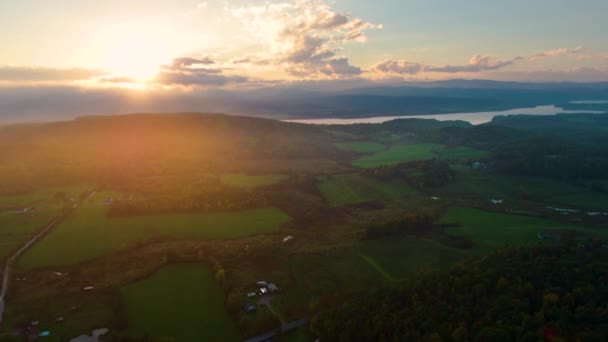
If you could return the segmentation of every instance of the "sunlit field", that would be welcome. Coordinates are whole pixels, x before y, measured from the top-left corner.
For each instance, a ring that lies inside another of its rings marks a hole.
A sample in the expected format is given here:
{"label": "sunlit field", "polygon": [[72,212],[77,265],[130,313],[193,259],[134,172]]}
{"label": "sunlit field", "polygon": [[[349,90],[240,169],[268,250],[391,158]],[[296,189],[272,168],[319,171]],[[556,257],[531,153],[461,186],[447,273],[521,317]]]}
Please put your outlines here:
{"label": "sunlit field", "polygon": [[275,208],[266,208],[243,211],[218,213],[164,214],[129,217],[107,217],[107,208],[98,202],[94,202],[80,208],[69,218],[61,224],[23,257],[21,265],[26,268],[31,268],[76,263],[94,258],[121,249],[129,248],[155,238],[166,239],[230,239],[260,234],[270,234],[278,232],[282,224],[290,221],[290,217]]}

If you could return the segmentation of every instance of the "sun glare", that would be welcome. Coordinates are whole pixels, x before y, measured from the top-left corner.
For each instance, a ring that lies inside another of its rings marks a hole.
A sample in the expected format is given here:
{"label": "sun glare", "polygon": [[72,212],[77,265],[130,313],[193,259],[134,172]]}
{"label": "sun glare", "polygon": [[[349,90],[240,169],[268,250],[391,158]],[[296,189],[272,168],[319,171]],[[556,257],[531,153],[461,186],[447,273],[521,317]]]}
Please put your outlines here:
{"label": "sun glare", "polygon": [[139,81],[149,79],[156,75],[161,65],[169,63],[176,52],[174,48],[175,37],[164,25],[148,20],[139,20],[125,19],[110,21],[99,25],[91,36],[91,42],[97,52],[93,58],[100,65],[107,70]]}

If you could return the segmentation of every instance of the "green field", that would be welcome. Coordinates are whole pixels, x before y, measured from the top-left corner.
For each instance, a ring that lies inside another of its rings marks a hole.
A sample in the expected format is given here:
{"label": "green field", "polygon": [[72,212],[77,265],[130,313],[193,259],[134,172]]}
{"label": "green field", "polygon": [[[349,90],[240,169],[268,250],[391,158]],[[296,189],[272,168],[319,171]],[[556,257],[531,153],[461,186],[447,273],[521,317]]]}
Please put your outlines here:
{"label": "green field", "polygon": [[319,189],[326,200],[333,206],[339,206],[360,203],[377,200],[386,200],[402,198],[416,193],[417,192],[404,182],[397,181],[383,182],[369,178],[356,174],[346,174],[344,175],[335,175],[324,181],[319,185]]}
{"label": "green field", "polygon": [[353,163],[355,167],[368,168],[394,164],[411,161],[438,158],[454,161],[460,161],[468,159],[481,159],[486,157],[490,154],[488,152],[469,147],[462,146],[448,147],[438,144],[424,143],[426,144],[400,144],[394,145],[387,150],[382,149],[371,155],[360,158]]}
{"label": "green field", "polygon": [[[72,197],[77,198],[87,190],[91,189],[91,186],[80,185],[71,187],[45,189],[35,192],[11,196],[6,195],[0,196],[0,259],[5,257],[12,251],[16,249],[28,240],[37,231],[42,228],[48,223],[59,213],[65,204],[63,199],[55,197],[58,192],[65,193],[65,198],[68,199]],[[16,213],[24,208],[28,208],[26,213]],[[3,212],[1,208],[6,208]]]}
{"label": "green field", "polygon": [[381,144],[376,142],[366,141],[360,141],[356,142],[340,143],[336,144],[340,149],[352,151],[362,153],[372,153],[384,150],[385,146]]}
{"label": "green field", "polygon": [[442,218],[440,222],[445,223],[457,223],[462,226],[448,229],[448,233],[456,235],[465,235],[471,237],[474,243],[472,253],[488,253],[498,248],[509,246],[525,246],[534,245],[540,242],[537,237],[538,232],[548,231],[569,230],[591,233],[597,233],[605,236],[608,230],[604,231],[584,228],[534,217],[522,216],[487,212],[472,208],[454,207],[449,209],[446,215]]}
{"label": "green field", "polygon": [[165,236],[183,239],[227,239],[259,234],[265,234],[277,232],[282,224],[290,221],[289,216],[274,208],[265,208],[235,212],[188,214],[166,214],[130,217],[106,217],[106,207],[95,205],[80,208],[25,254],[21,260],[21,265],[27,268],[76,263],[127,247],[135,243],[149,238]]}
{"label": "green field", "polygon": [[56,187],[43,189],[27,193],[11,195],[0,195],[0,211],[3,208],[10,208],[12,209],[16,208],[36,206],[36,207],[52,205],[57,205],[56,195],[61,192],[65,193],[67,199],[71,197],[78,198],[83,193],[94,188],[94,186],[86,184],[63,187]]}
{"label": "green field", "polygon": [[255,188],[268,186],[279,183],[283,181],[288,178],[286,175],[270,174],[272,175],[255,175],[233,174],[221,174],[221,182],[226,185],[234,187],[243,188]]}
{"label": "green field", "polygon": [[410,236],[399,236],[389,238],[364,242],[360,249],[361,255],[366,262],[373,268],[377,270],[384,278],[390,281],[399,281],[404,279],[410,277],[439,270],[445,270],[467,256],[465,251],[444,246],[440,243],[429,239],[417,238]]}
{"label": "green field", "polygon": [[50,222],[53,217],[58,214],[59,210],[45,208],[37,210],[33,213],[17,214],[14,211],[0,212],[0,259],[4,258],[12,251],[16,249],[24,243],[37,231]]}
{"label": "green field", "polygon": [[387,150],[381,151],[369,156],[362,157],[353,163],[354,166],[364,168],[378,167],[379,166],[396,164],[402,162],[418,160],[431,159],[439,156],[440,151],[444,149],[444,145],[432,144],[399,144],[393,146]]}
{"label": "green field", "polygon": [[463,165],[450,165],[451,169],[455,171],[456,175],[455,180],[446,186],[437,189],[438,193],[445,196],[468,194],[487,201],[492,198],[499,199],[511,198],[532,200],[542,203],[553,203],[557,205],[572,206],[584,209],[595,210],[608,210],[608,195],[593,192],[587,188],[556,180],[533,177],[495,175],[472,170],[468,167]]}
{"label": "green field", "polygon": [[179,264],[165,267],[149,278],[122,288],[122,295],[128,319],[128,331],[129,335],[140,337],[146,336],[163,337],[176,341],[240,341],[235,325],[224,308],[222,292],[209,269],[201,264]]}
{"label": "green field", "polygon": [[451,147],[441,150],[440,154],[440,158],[443,159],[458,161],[469,159],[481,159],[485,158],[489,156],[489,152],[469,147],[463,146],[454,146],[456,147]]}

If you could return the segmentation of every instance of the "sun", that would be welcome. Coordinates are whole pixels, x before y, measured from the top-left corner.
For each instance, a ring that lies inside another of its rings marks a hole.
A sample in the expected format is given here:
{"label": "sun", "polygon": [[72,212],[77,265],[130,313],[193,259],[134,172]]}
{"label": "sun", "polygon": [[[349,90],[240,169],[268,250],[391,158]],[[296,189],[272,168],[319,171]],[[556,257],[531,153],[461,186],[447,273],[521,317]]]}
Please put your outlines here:
{"label": "sun", "polygon": [[90,37],[91,50],[96,51],[95,55],[90,57],[95,60],[95,64],[110,72],[132,78],[138,81],[149,79],[157,74],[161,65],[169,63],[176,54],[174,40],[170,28],[156,21],[152,20],[126,18],[124,19],[107,21],[97,25]]}

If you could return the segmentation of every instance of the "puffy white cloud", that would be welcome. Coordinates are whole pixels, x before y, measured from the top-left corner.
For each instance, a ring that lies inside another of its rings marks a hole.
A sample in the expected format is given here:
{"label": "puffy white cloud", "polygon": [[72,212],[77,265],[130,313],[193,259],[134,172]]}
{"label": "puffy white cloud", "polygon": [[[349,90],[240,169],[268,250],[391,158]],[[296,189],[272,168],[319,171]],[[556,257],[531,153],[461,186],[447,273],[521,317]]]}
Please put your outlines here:
{"label": "puffy white cloud", "polygon": [[228,9],[232,16],[244,23],[253,40],[260,42],[266,47],[269,52],[267,58],[283,68],[290,74],[302,77],[338,77],[356,75],[362,73],[361,69],[350,64],[348,58],[339,54],[343,44],[353,41],[358,42],[366,42],[365,31],[380,27],[346,13],[336,13],[323,0],[298,0],[291,2],[272,3],[268,2],[261,5],[251,5]]}

